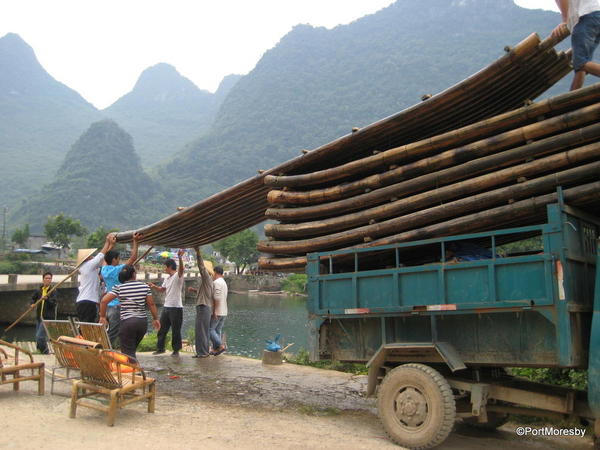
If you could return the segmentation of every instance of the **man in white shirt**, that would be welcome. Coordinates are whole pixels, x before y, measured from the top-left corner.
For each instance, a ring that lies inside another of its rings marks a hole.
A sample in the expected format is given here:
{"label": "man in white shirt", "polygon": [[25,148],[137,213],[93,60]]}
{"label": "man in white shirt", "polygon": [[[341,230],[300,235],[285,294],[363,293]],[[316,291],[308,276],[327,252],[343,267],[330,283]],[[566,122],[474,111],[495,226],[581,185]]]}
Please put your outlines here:
{"label": "man in white shirt", "polygon": [[219,266],[214,267],[213,282],[214,289],[213,292],[213,300],[214,304],[210,327],[210,337],[213,349],[212,354],[216,356],[222,354],[226,349],[226,348],[222,341],[222,329],[228,312],[227,307],[227,303],[228,287],[223,277],[223,268]]}
{"label": "man in white shirt", "polygon": [[81,261],[85,261],[79,268],[79,292],[76,301],[76,310],[79,321],[93,323],[97,322],[98,308],[101,294],[100,289],[100,284],[99,271],[103,261],[105,253],[113,248],[116,242],[116,235],[110,232],[106,237],[104,245],[100,252],[96,256],[91,257],[96,249],[80,249],[78,252],[78,265]]}
{"label": "man in white shirt", "polygon": [[149,284],[150,288],[161,292],[165,292],[165,299],[160,318],[160,328],[158,332],[157,345],[157,350],[152,354],[156,355],[165,353],[165,342],[168,331],[172,326],[172,356],[178,356],[182,346],[182,340],[181,331],[183,319],[183,310],[182,291],[184,283],[184,266],[182,258],[185,251],[181,248],[178,252],[178,263],[176,264],[174,260],[169,258],[164,262],[165,270],[169,276],[163,283],[162,287],[156,285],[152,283]]}
{"label": "man in white shirt", "polygon": [[575,73],[571,86],[571,90],[579,89],[583,84],[585,77],[588,73],[600,77],[600,64],[592,61],[593,54],[600,42],[600,0],[555,0],[561,12],[562,22],[553,30],[552,35],[561,38],[567,30],[571,32],[571,38],[573,54],[573,66]]}

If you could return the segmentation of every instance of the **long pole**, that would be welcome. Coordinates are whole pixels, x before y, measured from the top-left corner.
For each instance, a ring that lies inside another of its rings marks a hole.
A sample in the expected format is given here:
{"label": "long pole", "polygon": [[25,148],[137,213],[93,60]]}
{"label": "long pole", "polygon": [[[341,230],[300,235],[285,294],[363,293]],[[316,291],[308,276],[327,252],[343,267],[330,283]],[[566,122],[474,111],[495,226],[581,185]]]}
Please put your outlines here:
{"label": "long pole", "polygon": [[6,220],[7,208],[5,205],[3,208],[3,218],[2,237],[2,250],[3,252],[6,248]]}
{"label": "long pole", "polygon": [[[33,304],[31,304],[27,310],[16,320],[8,327],[3,331],[2,337],[4,337],[8,331],[12,329],[16,325],[28,314],[44,299],[41,298]],[[80,267],[85,261],[85,260],[76,266],[74,270],[70,273],[62,280],[55,285],[47,292],[46,297],[47,297],[55,290],[73,276],[77,273]]]}
{"label": "long pole", "polygon": [[149,247],[143,255],[136,259],[136,260],[133,264],[133,266],[137,265],[138,263],[148,255],[153,248],[152,246],[150,247]]}

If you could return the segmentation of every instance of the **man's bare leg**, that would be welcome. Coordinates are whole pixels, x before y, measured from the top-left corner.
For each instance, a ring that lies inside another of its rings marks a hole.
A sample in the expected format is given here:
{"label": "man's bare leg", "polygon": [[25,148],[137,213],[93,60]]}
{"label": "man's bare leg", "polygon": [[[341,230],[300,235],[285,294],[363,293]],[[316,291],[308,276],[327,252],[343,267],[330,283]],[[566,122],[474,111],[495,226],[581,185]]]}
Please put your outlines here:
{"label": "man's bare leg", "polygon": [[586,74],[586,70],[583,69],[576,72],[575,72],[573,80],[571,86],[570,90],[573,91],[578,89],[582,87],[583,85]]}
{"label": "man's bare leg", "polygon": [[596,75],[594,76],[600,77],[600,64],[595,62],[590,61],[583,66],[583,69],[589,74]]}

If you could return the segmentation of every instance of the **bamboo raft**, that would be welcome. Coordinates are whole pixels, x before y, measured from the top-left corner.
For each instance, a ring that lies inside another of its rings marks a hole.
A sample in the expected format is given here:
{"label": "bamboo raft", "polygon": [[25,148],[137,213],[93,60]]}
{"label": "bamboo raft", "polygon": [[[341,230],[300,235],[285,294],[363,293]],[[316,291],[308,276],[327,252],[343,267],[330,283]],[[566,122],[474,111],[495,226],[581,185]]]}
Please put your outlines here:
{"label": "bamboo raft", "polygon": [[[147,244],[189,247],[209,243],[270,218],[280,223],[265,225],[266,240],[259,243],[259,250],[269,254],[258,261],[261,270],[302,271],[306,262],[306,253],[377,245],[544,221],[545,205],[557,200],[556,187],[564,188],[564,198],[572,204],[591,211],[600,207],[600,83],[532,104],[534,99],[570,72],[570,52],[555,52],[553,37],[543,40],[532,34],[487,67],[452,87],[408,109],[351,133],[312,151],[304,150],[301,155],[140,230]],[[118,234],[119,241],[131,240],[132,231]]]}

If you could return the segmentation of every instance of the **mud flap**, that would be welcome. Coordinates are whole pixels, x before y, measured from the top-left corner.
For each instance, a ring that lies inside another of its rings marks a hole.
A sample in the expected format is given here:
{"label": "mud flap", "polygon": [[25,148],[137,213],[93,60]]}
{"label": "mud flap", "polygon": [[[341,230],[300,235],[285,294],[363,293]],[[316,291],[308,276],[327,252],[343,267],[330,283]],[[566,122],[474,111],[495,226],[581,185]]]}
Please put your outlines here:
{"label": "mud flap", "polygon": [[417,362],[445,362],[452,372],[465,369],[466,367],[460,356],[454,347],[450,344],[446,342],[437,342],[435,343],[394,343],[382,345],[368,362],[367,367],[369,368],[368,379],[367,396],[374,395],[376,388],[379,383],[380,371],[386,362],[400,362],[404,363]]}

